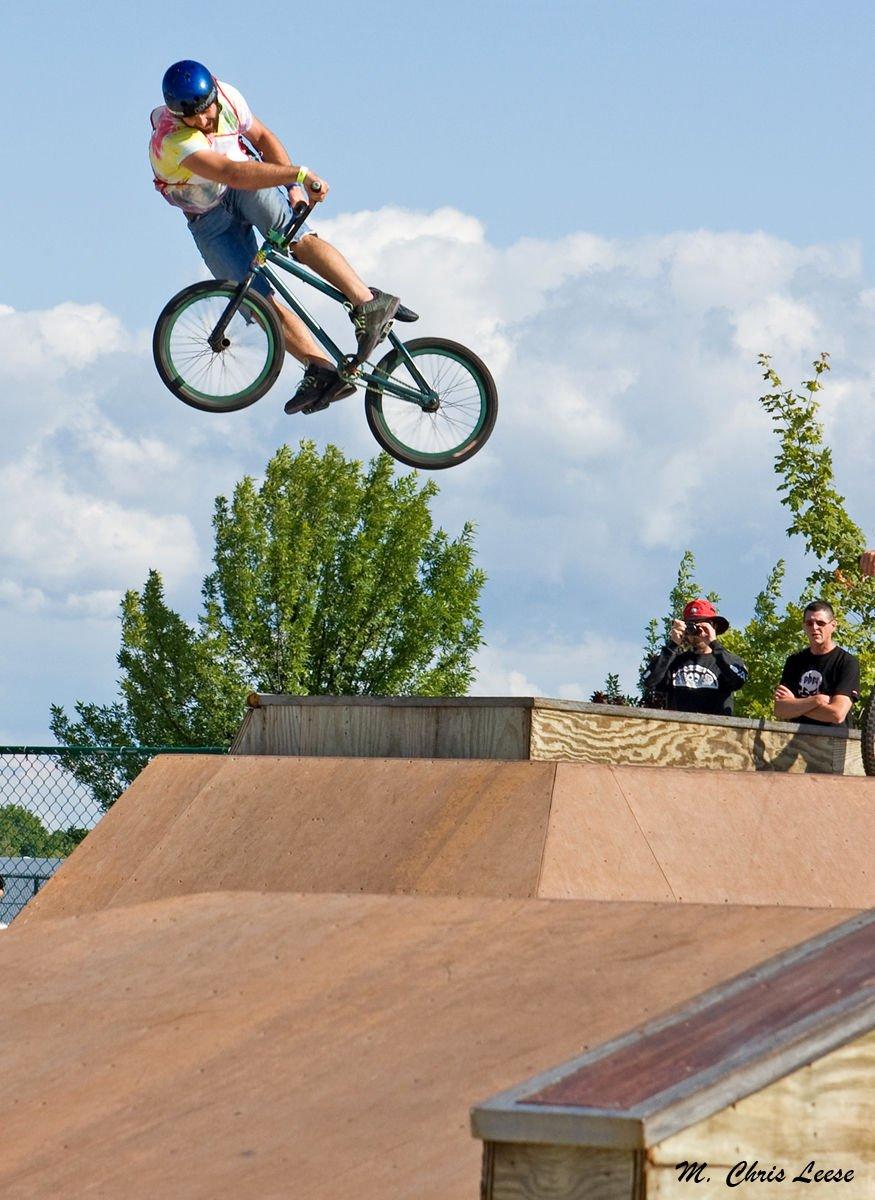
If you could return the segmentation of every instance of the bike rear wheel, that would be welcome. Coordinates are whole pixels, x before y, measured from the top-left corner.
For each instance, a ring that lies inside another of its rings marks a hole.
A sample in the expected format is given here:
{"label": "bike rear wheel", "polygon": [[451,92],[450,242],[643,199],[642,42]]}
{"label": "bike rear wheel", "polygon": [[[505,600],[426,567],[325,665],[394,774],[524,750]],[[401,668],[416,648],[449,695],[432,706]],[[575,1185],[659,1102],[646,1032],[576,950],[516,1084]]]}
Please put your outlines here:
{"label": "bike rear wheel", "polygon": [[273,306],[259,294],[251,291],[246,294],[226,330],[227,347],[217,353],[210,347],[208,339],[239,286],[231,281],[205,281],[186,288],[170,300],[158,318],[153,337],[153,356],[160,378],[177,397],[196,409],[211,412],[230,412],[240,410],[261,398],[275,382],[283,366],[285,349],[281,325]]}
{"label": "bike rear wheel", "polygon": [[[368,425],[379,444],[399,461],[414,467],[436,470],[455,466],[477,453],[489,438],[496,420],[498,404],[497,390],[491,375],[480,359],[464,346],[442,338],[419,338],[406,343],[404,348],[414,361],[416,368],[439,398],[435,411],[427,412],[414,402],[395,396],[373,383],[367,388],[365,402]],[[414,390],[420,388],[401,352],[395,348],[378,363],[376,371]]]}
{"label": "bike rear wheel", "polygon": [[875,691],[869,697],[864,708],[860,725],[861,743],[861,753],[865,772],[867,776],[875,776]]}

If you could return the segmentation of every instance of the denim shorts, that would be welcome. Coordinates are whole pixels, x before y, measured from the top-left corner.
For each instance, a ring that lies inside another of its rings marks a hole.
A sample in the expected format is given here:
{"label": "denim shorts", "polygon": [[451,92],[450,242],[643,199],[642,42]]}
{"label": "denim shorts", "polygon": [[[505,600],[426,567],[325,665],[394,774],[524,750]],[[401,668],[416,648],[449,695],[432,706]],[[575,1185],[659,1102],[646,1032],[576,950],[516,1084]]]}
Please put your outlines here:
{"label": "denim shorts", "polygon": [[[188,219],[188,225],[201,256],[215,278],[241,281],[247,273],[258,248],[254,228],[264,237],[271,228],[282,228],[290,222],[293,216],[286,188],[277,187],[251,191],[228,188],[217,206],[207,212]],[[263,276],[257,276],[253,283],[253,289],[268,297],[274,291]],[[306,223],[297,232],[294,242],[312,233]]]}

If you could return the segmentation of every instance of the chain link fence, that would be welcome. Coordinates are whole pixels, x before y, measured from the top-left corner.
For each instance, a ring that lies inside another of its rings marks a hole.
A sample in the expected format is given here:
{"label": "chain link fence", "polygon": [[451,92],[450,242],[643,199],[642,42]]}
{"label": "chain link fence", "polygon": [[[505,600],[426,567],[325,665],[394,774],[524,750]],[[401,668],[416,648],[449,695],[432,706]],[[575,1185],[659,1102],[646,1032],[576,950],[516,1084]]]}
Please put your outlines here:
{"label": "chain link fence", "polygon": [[224,747],[174,747],[170,746],[106,747],[50,747],[0,746],[0,924],[8,924],[85,836],[118,797],[154,756],[160,753],[227,753]]}

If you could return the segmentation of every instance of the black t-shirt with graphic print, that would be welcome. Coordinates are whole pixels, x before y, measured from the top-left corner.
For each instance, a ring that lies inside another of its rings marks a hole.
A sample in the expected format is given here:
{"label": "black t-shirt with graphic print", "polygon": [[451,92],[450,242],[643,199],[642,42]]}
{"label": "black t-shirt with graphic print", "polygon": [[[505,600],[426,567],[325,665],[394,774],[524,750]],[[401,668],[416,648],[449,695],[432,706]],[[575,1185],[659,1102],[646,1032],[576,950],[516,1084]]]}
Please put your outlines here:
{"label": "black t-shirt with graphic print", "polygon": [[669,643],[652,661],[642,681],[646,691],[664,694],[668,710],[711,715],[732,715],[732,693],[742,687],[749,675],[742,660],[725,649],[719,642],[714,641],[710,652],[702,654]]}
{"label": "black t-shirt with graphic print", "polygon": [[[781,683],[790,689],[797,698],[812,696],[820,693],[830,696],[840,694],[855,700],[859,692],[860,676],[859,660],[841,647],[837,646],[826,654],[815,655],[807,648],[788,657],[781,676]],[[805,714],[791,719],[797,722],[824,726],[824,722],[817,721]],[[848,719],[841,723],[847,725]]]}

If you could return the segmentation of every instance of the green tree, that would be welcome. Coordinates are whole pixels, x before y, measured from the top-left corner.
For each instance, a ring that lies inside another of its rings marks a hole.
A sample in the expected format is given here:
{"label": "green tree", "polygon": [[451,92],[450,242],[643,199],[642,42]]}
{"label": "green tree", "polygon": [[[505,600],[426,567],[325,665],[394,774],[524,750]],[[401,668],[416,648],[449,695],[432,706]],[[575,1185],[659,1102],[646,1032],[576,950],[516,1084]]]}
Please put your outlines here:
{"label": "green tree", "polygon": [[[283,446],[268,464],[263,482],[244,477],[229,499],[218,497],[214,513],[214,567],[202,584],[203,610],[193,626],[168,606],[159,572],[151,570],[142,591],[128,591],[121,606],[120,700],[110,705],[75,704],[75,720],[53,705],[51,728],[61,743],[81,745],[228,745],[239,724],[249,690],[296,694],[465,694],[473,678],[473,656],[483,639],[478,600],[486,577],[474,564],[474,527],[467,522],[455,539],[435,526],[429,506],[439,490],[432,480],[421,484],[416,473],[395,477],[393,459],[381,454],[365,468],[330,445],[320,456],[311,442],[302,442],[297,453]],[[107,804],[109,794],[117,795],[138,765],[110,766],[95,759],[64,763]]]}
{"label": "green tree", "polygon": [[641,706],[641,701],[639,697],[626,694],[622,691],[619,675],[615,673],[608,673],[602,688],[595,691],[590,695],[590,702],[620,706]]}
{"label": "green tree", "polygon": [[734,711],[737,716],[772,719],[773,715],[773,695],[788,655],[803,647],[802,624],[802,610],[804,603],[790,603],[781,611],[781,593],[786,564],[781,559],[769,574],[766,584],[754,601],[754,615],[743,627],[729,629],[720,639],[728,649],[742,658],[750,671],[745,687],[734,694]]}
{"label": "green tree", "polygon": [[[817,395],[823,388],[823,376],[830,370],[829,355],[823,352],[813,364],[813,373],[797,390],[786,388],[765,354],[759,360],[768,389],[758,400],[771,419],[779,444],[774,463],[781,503],[792,513],[786,536],[800,538],[813,564],[797,600],[785,602],[781,599],[786,563],[779,559],[754,602],[753,614],[746,624],[729,630],[720,640],[745,660],[751,674],[747,683],[735,696],[735,715],[762,718],[773,716],[773,694],[787,656],[805,645],[801,618],[805,604],[817,597],[829,601],[837,615],[836,641],[860,657],[863,696],[869,694],[875,678],[875,581],[861,576],[858,561],[865,544],[863,532],[847,511],[845,500],[836,488],[831,450],[825,443]],[[685,598],[699,590],[689,586],[696,566],[689,550],[681,560],[677,584],[671,595],[670,610],[679,612]],[[646,649],[652,653],[659,646],[656,621],[649,622]],[[712,593],[707,597],[718,605],[718,597]]]}
{"label": "green tree", "polygon": [[22,806],[15,804],[0,805],[0,855],[6,856],[51,857],[66,857],[85,835],[87,831],[73,827],[66,830],[49,832],[38,817]]}

